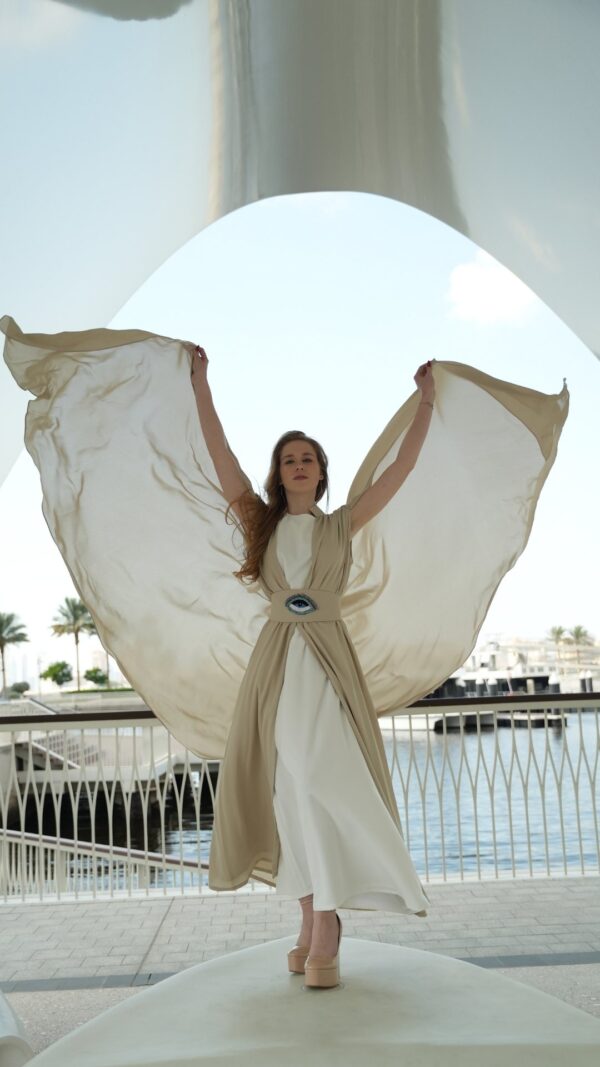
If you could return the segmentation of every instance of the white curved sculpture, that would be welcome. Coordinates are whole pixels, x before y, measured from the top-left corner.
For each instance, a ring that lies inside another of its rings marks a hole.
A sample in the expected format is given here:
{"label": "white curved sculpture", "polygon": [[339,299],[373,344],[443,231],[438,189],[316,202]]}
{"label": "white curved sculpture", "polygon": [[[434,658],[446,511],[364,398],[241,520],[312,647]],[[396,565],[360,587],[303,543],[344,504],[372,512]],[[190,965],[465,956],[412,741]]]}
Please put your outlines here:
{"label": "white curved sculpture", "polygon": [[286,954],[294,939],[283,938],[237,951],[189,968],[112,1007],[35,1056],[30,1067],[61,1067],[65,1064],[84,1064],[88,1067],[200,1067],[247,1064],[269,1067],[324,1067],[409,1064],[417,1067],[497,1067],[512,1063],[518,1067],[596,1067],[600,1050],[600,1020],[539,990],[476,965],[427,951],[353,938],[341,943],[341,986],[330,990],[305,988],[303,975],[287,973]]}
{"label": "white curved sculpture", "polygon": [[[335,0],[250,0],[233,4],[216,0],[157,0],[143,5],[113,0],[30,3],[0,7],[1,70],[5,156],[0,181],[3,251],[0,261],[1,311],[14,316],[26,330],[50,332],[107,325],[125,301],[163,261],[209,223],[247,203],[276,195],[319,190],[358,190],[392,197],[433,215],[475,241],[525,281],[597,355],[600,351],[600,328],[595,310],[600,255],[597,237],[597,176],[600,171],[598,124],[600,6],[562,1],[546,7],[535,0],[454,0],[450,2]],[[0,479],[21,448],[25,399],[2,364],[0,368]]]}
{"label": "white curved sculpture", "polygon": [[22,1067],[31,1060],[33,1054],[24,1025],[5,998],[0,992],[0,1067]]}

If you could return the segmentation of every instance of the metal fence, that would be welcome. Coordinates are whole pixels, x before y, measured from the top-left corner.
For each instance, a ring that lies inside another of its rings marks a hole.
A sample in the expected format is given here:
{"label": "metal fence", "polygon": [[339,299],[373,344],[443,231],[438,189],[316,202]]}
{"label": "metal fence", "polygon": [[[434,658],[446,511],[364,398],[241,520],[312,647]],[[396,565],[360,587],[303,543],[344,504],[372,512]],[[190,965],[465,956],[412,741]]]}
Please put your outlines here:
{"label": "metal fence", "polygon": [[[21,900],[209,893],[207,877],[218,761],[204,760],[181,746],[149,711],[79,712],[40,715],[40,708],[26,702],[0,716],[0,898]],[[422,701],[380,722],[406,844],[423,882],[600,873],[598,758],[600,747],[599,693]],[[253,880],[242,891],[266,891],[267,885]]]}

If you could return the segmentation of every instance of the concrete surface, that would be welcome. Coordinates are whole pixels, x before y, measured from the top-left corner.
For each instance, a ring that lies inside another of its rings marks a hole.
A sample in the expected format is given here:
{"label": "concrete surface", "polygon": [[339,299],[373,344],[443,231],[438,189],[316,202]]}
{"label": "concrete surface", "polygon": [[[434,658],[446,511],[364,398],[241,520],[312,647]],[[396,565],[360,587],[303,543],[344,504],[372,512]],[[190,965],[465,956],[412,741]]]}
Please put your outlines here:
{"label": "concrete surface", "polygon": [[34,1057],[30,1067],[64,1067],[64,1063],[100,1067],[210,1067],[243,1063],[295,1067],[345,1067],[407,1063],[416,1067],[505,1067],[510,1061],[524,1067],[596,1067],[600,1057],[600,1020],[543,992],[487,969],[428,951],[354,938],[342,942],[340,953],[341,985],[329,990],[306,989],[302,975],[288,973],[286,956],[296,937],[287,937],[243,949],[189,968],[111,1008]]}
{"label": "concrete surface", "polygon": [[[34,1051],[42,1049],[109,1006],[185,968],[249,946],[298,933],[300,912],[298,902],[263,891],[200,897],[0,904],[0,988],[23,1022]],[[339,910],[344,922],[344,939],[358,938],[422,949],[468,961],[542,990],[600,1018],[600,877],[570,878],[426,884],[432,904],[426,919],[389,913]]]}

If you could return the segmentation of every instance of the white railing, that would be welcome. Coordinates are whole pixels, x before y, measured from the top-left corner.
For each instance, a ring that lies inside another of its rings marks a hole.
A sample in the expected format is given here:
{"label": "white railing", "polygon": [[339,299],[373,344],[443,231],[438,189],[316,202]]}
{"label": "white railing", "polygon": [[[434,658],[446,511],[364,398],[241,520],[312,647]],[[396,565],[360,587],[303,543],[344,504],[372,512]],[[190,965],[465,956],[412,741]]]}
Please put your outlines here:
{"label": "white railing", "polygon": [[[0,898],[21,900],[208,892],[207,873],[218,762],[199,759],[176,742],[150,711],[60,713],[32,718],[31,714],[0,716]],[[380,722],[407,846],[423,882],[600,873],[598,758],[600,750],[600,693],[423,701]],[[266,890],[264,883],[251,881],[244,891]]]}
{"label": "white railing", "polygon": [[66,896],[112,896],[133,895],[153,889],[185,892],[202,886],[204,865],[201,861],[138,850],[8,830],[0,832],[0,883],[6,887],[6,896],[34,897],[43,899],[49,895]]}

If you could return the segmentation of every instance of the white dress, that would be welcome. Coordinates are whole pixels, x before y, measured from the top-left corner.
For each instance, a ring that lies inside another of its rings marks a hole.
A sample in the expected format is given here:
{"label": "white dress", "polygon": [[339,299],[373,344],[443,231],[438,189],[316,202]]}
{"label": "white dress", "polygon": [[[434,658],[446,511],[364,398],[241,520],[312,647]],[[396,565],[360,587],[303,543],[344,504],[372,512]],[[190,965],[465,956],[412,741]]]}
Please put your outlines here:
{"label": "white dress", "polygon": [[[280,856],[275,893],[299,898],[312,892],[314,910],[349,908],[410,913],[426,910],[429,903],[404,841],[376,788],[344,709],[325,671],[299,632],[295,630],[290,641],[283,684],[275,724],[276,767],[273,803],[280,844]],[[276,529],[277,556],[290,587],[301,587],[309,575],[313,516],[284,514]]]}

